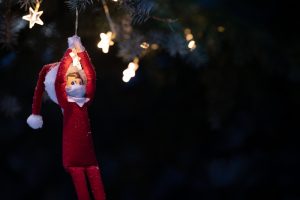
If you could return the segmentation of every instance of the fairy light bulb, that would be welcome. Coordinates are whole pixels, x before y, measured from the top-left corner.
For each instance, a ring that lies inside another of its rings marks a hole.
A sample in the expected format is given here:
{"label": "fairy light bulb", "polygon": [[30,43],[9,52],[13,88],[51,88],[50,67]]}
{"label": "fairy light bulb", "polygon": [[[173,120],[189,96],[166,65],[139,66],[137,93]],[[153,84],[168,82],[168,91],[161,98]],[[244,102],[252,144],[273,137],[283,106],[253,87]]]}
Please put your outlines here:
{"label": "fairy light bulb", "polygon": [[225,27],[223,26],[218,26],[217,29],[217,31],[221,33],[225,32]]}
{"label": "fairy light bulb", "polygon": [[36,24],[42,25],[44,24],[42,20],[40,18],[43,13],[43,11],[38,11],[38,10],[40,6],[40,2],[38,0],[36,4],[34,11],[32,7],[29,8],[29,14],[22,17],[23,20],[29,21],[29,28],[31,29]]}
{"label": "fairy light bulb", "polygon": [[196,44],[197,43],[193,40],[191,40],[188,44],[188,48],[192,51],[197,47]]}
{"label": "fairy light bulb", "polygon": [[129,82],[131,78],[127,76],[123,76],[122,80],[124,81],[122,82],[128,83]]}
{"label": "fairy light bulb", "polygon": [[159,45],[154,43],[154,44],[151,45],[151,49],[154,50],[155,50],[159,49]]}
{"label": "fairy light bulb", "polygon": [[123,76],[122,80],[127,83],[128,82],[129,82],[131,78],[135,77],[136,73],[137,68],[138,70],[139,64],[138,66],[139,59],[137,58],[135,58],[134,61],[129,63],[127,69],[126,68],[123,72]]}
{"label": "fairy light bulb", "polygon": [[195,42],[194,37],[192,33],[191,29],[187,28],[184,30],[186,40],[188,43],[188,48],[192,51],[196,49],[197,45],[196,44],[196,40]]}
{"label": "fairy light bulb", "polygon": [[106,33],[101,33],[100,36],[101,40],[100,41],[97,45],[98,48],[101,48],[103,53],[108,53],[109,51],[109,47],[113,45],[114,45],[114,43],[112,39],[113,38],[113,34],[112,32],[108,32]]}
{"label": "fairy light bulb", "polygon": [[139,46],[144,49],[148,49],[150,45],[148,44],[150,43],[144,42]]}
{"label": "fairy light bulb", "polygon": [[126,77],[131,77],[129,78],[135,77],[135,70],[133,69],[128,68],[123,71],[123,75]]}
{"label": "fairy light bulb", "polygon": [[189,28],[185,28],[184,31],[185,35],[190,34],[191,33],[191,29]]}
{"label": "fairy light bulb", "polygon": [[193,40],[194,36],[193,38],[193,35],[190,33],[186,35],[186,40],[188,41]]}

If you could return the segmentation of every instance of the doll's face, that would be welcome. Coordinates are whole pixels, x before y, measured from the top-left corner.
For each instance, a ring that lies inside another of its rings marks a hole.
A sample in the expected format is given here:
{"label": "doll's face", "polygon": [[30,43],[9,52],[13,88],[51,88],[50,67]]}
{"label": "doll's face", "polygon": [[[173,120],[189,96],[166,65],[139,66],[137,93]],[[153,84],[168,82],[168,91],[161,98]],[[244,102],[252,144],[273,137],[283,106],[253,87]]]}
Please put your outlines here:
{"label": "doll's face", "polygon": [[74,72],[76,73],[71,73],[67,75],[67,77],[66,92],[68,96],[75,97],[79,98],[84,97],[86,91],[85,84],[84,86],[83,81],[79,74],[80,73]]}
{"label": "doll's face", "polygon": [[67,86],[76,85],[83,85],[83,82],[81,78],[69,77],[67,79]]}
{"label": "doll's face", "polygon": [[66,86],[69,87],[67,86],[78,85],[83,85],[83,81],[79,74],[77,73],[72,73],[68,75],[67,76],[67,82]]}

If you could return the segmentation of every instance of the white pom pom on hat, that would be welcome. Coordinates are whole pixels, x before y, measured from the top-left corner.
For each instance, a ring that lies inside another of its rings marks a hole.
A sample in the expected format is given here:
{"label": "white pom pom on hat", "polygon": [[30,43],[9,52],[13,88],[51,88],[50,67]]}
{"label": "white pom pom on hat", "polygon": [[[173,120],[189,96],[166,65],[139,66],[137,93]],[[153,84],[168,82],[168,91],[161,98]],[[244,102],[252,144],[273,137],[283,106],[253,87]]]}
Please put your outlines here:
{"label": "white pom pom on hat", "polygon": [[[42,100],[43,94],[45,90],[45,78],[49,71],[57,66],[58,66],[59,63],[52,63],[44,66],[43,67],[40,72],[39,75],[35,89],[32,106],[32,114],[28,117],[27,122],[28,124],[31,128],[36,129],[41,128],[43,124],[43,120],[41,114],[40,116],[41,110]],[[54,97],[53,94],[50,98],[55,102],[56,102]],[[55,80],[52,81],[53,84],[54,85]],[[54,86],[53,85],[53,90],[54,90]]]}
{"label": "white pom pom on hat", "polygon": [[43,120],[41,115],[39,115],[31,114],[27,119],[27,123],[31,128],[36,129],[42,128],[43,124]]}

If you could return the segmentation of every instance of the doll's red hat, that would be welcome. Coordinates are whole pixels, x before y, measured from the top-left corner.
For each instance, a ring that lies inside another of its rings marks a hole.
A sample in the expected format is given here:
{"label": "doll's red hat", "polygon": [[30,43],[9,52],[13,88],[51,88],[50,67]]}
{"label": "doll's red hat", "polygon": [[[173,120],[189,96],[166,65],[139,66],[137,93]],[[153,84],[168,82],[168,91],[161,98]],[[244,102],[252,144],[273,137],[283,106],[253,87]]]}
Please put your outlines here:
{"label": "doll's red hat", "polygon": [[[27,122],[30,127],[34,129],[37,129],[42,127],[43,125],[43,120],[41,115],[40,115],[42,100],[43,94],[45,90],[45,79],[48,72],[54,67],[60,64],[58,63],[50,63],[52,64],[45,65],[40,72],[39,75],[36,87],[35,88],[33,99],[32,108],[32,114],[28,117]],[[52,100],[54,99],[52,98],[51,98]]]}

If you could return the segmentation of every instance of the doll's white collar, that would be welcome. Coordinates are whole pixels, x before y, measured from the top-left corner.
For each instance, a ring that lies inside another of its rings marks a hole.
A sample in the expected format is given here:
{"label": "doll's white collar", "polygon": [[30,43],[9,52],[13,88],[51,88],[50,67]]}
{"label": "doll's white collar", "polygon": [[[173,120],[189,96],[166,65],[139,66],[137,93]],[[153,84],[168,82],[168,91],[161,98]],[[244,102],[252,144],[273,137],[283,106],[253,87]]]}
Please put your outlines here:
{"label": "doll's white collar", "polygon": [[90,100],[90,98],[81,97],[77,97],[67,96],[68,100],[68,102],[73,102],[77,104],[78,106],[83,107],[84,104]]}

